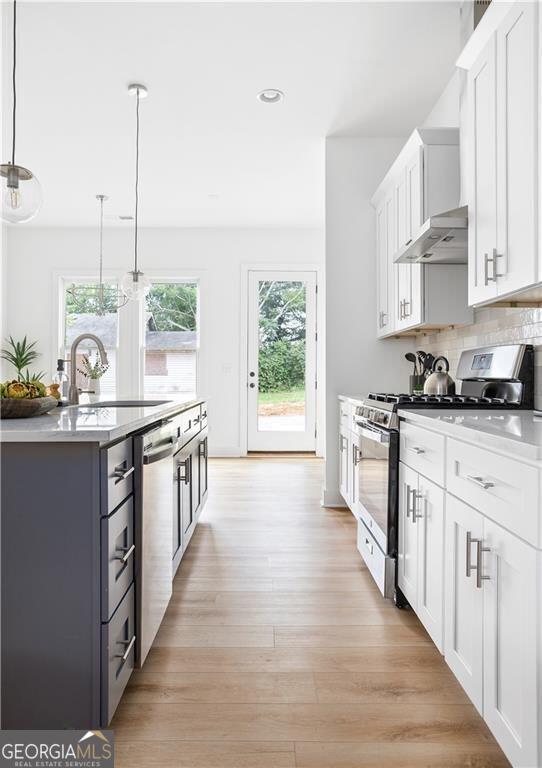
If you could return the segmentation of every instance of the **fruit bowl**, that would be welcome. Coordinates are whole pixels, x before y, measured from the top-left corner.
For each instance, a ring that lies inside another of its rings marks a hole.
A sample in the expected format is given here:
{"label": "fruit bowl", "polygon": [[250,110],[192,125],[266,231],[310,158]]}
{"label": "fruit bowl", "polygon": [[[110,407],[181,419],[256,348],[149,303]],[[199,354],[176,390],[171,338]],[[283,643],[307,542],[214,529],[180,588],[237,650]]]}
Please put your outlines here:
{"label": "fruit bowl", "polygon": [[4,398],[0,399],[0,419],[19,418],[24,418],[42,415],[51,411],[58,406],[57,398],[47,396],[29,399],[31,398]]}

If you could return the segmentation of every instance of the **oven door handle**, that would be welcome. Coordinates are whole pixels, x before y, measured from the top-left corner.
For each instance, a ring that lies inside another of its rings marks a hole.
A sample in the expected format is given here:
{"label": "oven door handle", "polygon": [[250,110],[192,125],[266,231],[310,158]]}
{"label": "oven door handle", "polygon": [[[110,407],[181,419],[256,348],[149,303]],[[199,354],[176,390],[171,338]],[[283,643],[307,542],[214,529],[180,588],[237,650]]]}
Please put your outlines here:
{"label": "oven door handle", "polygon": [[368,427],[357,422],[360,436],[381,444],[389,443],[389,435],[379,430]]}

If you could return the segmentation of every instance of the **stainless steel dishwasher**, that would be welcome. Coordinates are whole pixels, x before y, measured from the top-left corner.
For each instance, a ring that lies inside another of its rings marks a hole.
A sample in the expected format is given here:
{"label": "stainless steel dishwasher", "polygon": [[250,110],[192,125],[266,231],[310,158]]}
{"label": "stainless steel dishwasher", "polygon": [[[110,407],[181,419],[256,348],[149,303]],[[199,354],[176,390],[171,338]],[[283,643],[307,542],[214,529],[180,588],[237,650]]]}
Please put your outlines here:
{"label": "stainless steel dishwasher", "polygon": [[136,493],[137,502],[136,549],[138,553],[137,564],[137,665],[142,666],[158,631],[172,594],[172,536],[175,484],[176,476],[173,470],[172,456],[177,448],[177,420],[171,420],[135,438],[135,451],[137,463],[142,467],[141,486]]}

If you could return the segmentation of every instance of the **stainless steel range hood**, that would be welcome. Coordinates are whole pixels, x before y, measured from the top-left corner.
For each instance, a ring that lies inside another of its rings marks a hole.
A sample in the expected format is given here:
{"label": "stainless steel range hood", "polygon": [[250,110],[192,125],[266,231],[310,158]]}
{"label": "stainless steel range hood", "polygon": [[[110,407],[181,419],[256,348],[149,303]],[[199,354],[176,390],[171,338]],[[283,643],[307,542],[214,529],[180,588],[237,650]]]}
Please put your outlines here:
{"label": "stainless steel range hood", "polygon": [[414,236],[411,241],[401,248],[394,259],[395,263],[463,264],[467,262],[468,208],[464,206],[427,219]]}

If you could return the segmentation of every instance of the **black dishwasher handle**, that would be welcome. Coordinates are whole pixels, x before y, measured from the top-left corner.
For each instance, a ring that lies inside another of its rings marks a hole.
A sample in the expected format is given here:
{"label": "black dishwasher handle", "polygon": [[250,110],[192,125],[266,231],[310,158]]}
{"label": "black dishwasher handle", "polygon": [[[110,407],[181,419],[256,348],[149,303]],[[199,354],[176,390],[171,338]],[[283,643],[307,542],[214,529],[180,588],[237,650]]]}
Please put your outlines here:
{"label": "black dishwasher handle", "polygon": [[174,449],[175,448],[174,444],[169,444],[148,452],[143,455],[143,464],[146,465],[152,464],[163,459],[173,455]]}

